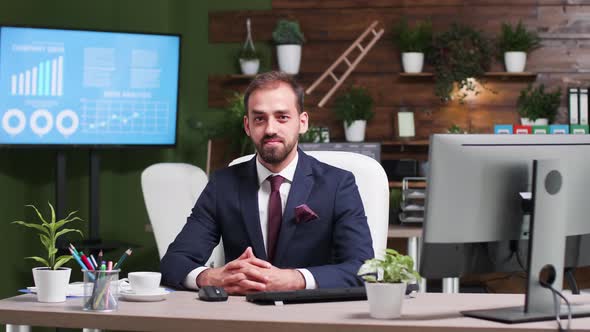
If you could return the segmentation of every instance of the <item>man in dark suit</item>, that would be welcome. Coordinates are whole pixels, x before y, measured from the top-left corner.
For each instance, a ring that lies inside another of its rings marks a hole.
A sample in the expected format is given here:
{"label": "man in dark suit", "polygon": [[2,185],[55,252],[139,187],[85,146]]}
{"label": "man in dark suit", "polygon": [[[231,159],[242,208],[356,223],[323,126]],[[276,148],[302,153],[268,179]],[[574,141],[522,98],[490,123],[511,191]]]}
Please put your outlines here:
{"label": "man in dark suit", "polygon": [[[184,227],[169,248],[161,263],[164,283],[174,287],[194,289],[206,285],[222,286],[231,294],[242,294],[254,291],[286,290],[359,286],[361,282],[356,273],[363,261],[373,257],[372,242],[363,206],[354,177],[350,172],[322,163],[304,153],[297,147],[299,134],[308,130],[308,114],[303,111],[303,90],[290,76],[279,72],[270,72],[259,75],[252,81],[245,94],[246,114],[244,118],[244,129],[255,144],[257,155],[249,161],[226,168],[215,173],[198,199]],[[227,265],[210,269],[202,266],[222,237]]]}

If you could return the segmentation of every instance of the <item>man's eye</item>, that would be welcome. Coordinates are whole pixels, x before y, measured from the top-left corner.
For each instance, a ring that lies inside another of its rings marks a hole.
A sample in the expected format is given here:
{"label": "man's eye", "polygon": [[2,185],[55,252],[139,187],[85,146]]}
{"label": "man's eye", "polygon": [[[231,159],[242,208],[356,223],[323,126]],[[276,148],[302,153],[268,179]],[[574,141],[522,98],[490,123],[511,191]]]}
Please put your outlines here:
{"label": "man's eye", "polygon": [[262,122],[264,120],[263,117],[255,117],[254,120],[256,122]]}
{"label": "man's eye", "polygon": [[283,115],[279,117],[281,120],[285,120],[289,119],[289,116]]}

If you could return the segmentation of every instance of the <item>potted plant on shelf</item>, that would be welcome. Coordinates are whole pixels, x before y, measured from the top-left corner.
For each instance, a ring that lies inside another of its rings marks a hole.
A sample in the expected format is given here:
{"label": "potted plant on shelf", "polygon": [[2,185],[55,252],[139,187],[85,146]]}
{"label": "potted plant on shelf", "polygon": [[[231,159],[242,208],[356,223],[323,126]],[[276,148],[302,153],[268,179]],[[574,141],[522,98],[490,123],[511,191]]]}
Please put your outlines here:
{"label": "potted plant on shelf", "polygon": [[80,230],[76,229],[61,228],[73,221],[83,221],[78,217],[74,216],[78,211],[71,212],[66,218],[60,220],[56,220],[55,210],[52,205],[48,203],[51,212],[49,221],[45,218],[34,205],[26,205],[35,210],[40,223],[30,223],[23,221],[12,222],[38,231],[41,243],[47,252],[47,257],[42,257],[34,256],[25,258],[34,260],[45,266],[37,267],[32,269],[34,281],[37,291],[37,298],[39,302],[64,302],[66,299],[66,291],[69,281],[72,269],[62,266],[66,263],[73,257],[69,255],[65,255],[57,257],[58,249],[56,246],[56,240],[61,236],[65,234],[75,232],[83,234]]}
{"label": "potted plant on shelf", "polygon": [[364,141],[367,121],[373,117],[374,113],[372,110],[374,102],[373,99],[366,89],[361,87],[350,87],[345,93],[338,96],[335,100],[333,105],[333,109],[338,119],[344,121],[345,136],[347,142],[360,142]]}
{"label": "potted plant on shelf", "polygon": [[498,39],[498,49],[500,52],[499,56],[503,56],[506,69],[507,72],[524,72],[526,64],[527,54],[528,53],[540,47],[540,39],[537,32],[527,31],[520,20],[516,27],[513,28],[512,26],[506,23],[502,23],[501,33]]}
{"label": "potted plant on shelf", "polygon": [[247,75],[256,75],[258,72],[260,64],[260,56],[258,52],[252,47],[248,46],[241,49],[239,57],[239,61],[242,74]]}
{"label": "potted plant on shelf", "polygon": [[273,40],[277,46],[277,54],[279,69],[284,72],[290,74],[297,74],[299,71],[301,56],[301,47],[305,40],[304,36],[300,29],[298,21],[282,19],[278,21],[278,22],[272,34]]}
{"label": "potted plant on shelf", "polygon": [[449,30],[435,37],[433,43],[432,59],[435,69],[435,94],[445,102],[453,99],[453,90],[457,87],[459,100],[463,101],[468,92],[479,93],[477,82],[483,86],[483,76],[490,66],[493,58],[493,49],[491,41],[480,32],[463,25],[453,24]]}
{"label": "potted plant on shelf", "polygon": [[545,88],[543,84],[541,84],[536,88],[531,85],[521,91],[517,103],[517,110],[521,118],[521,123],[524,125],[546,125],[554,120],[555,116],[557,113],[561,100],[561,92],[558,86],[554,92],[545,92]]}
{"label": "potted plant on shelf", "polygon": [[382,319],[388,319],[397,318],[401,316],[402,305],[407,283],[420,280],[419,274],[415,271],[413,259],[406,255],[402,255],[393,249],[386,249],[383,259],[375,258],[366,260],[359,270],[357,274],[365,280],[365,284],[371,317]]}
{"label": "potted plant on shelf", "polygon": [[413,28],[409,26],[407,21],[404,17],[400,22],[393,30],[393,41],[396,46],[402,55],[402,64],[404,72],[409,73],[420,73],[422,70],[424,62],[424,56],[431,47],[432,43],[432,26],[431,22],[427,21],[417,23]]}

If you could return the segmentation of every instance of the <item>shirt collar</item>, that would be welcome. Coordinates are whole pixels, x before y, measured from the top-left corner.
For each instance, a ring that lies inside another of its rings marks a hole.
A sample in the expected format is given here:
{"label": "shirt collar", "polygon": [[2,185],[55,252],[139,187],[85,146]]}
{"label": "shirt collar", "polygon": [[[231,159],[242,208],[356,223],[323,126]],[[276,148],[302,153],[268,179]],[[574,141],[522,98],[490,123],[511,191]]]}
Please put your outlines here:
{"label": "shirt collar", "polygon": [[294,175],[298,161],[298,151],[293,160],[283,170],[278,173],[274,173],[269,170],[263,165],[261,164],[259,160],[256,155],[256,166],[258,178],[259,185],[271,175],[280,175],[284,178],[291,183],[293,182]]}

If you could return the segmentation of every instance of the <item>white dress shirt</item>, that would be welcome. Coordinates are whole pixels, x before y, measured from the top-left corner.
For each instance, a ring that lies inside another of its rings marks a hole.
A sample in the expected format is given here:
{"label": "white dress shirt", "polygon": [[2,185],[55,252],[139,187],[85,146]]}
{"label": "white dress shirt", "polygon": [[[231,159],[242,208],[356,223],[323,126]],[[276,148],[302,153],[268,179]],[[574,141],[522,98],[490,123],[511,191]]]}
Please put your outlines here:
{"label": "white dress shirt", "polygon": [[[298,161],[298,152],[295,157],[288,166],[278,173],[273,173],[260,163],[256,156],[256,166],[259,186],[258,195],[258,204],[261,229],[263,237],[264,247],[267,248],[268,204],[271,191],[270,184],[268,180],[269,176],[279,175],[286,179],[280,187],[279,192],[280,192],[282,212],[284,212],[289,193],[294,176]],[[203,266],[195,269],[188,274],[183,285],[189,289],[199,289],[195,281],[200,273],[209,268]],[[304,277],[306,285],[305,289],[313,289],[317,288],[315,279],[309,270],[305,269],[297,269]]]}

